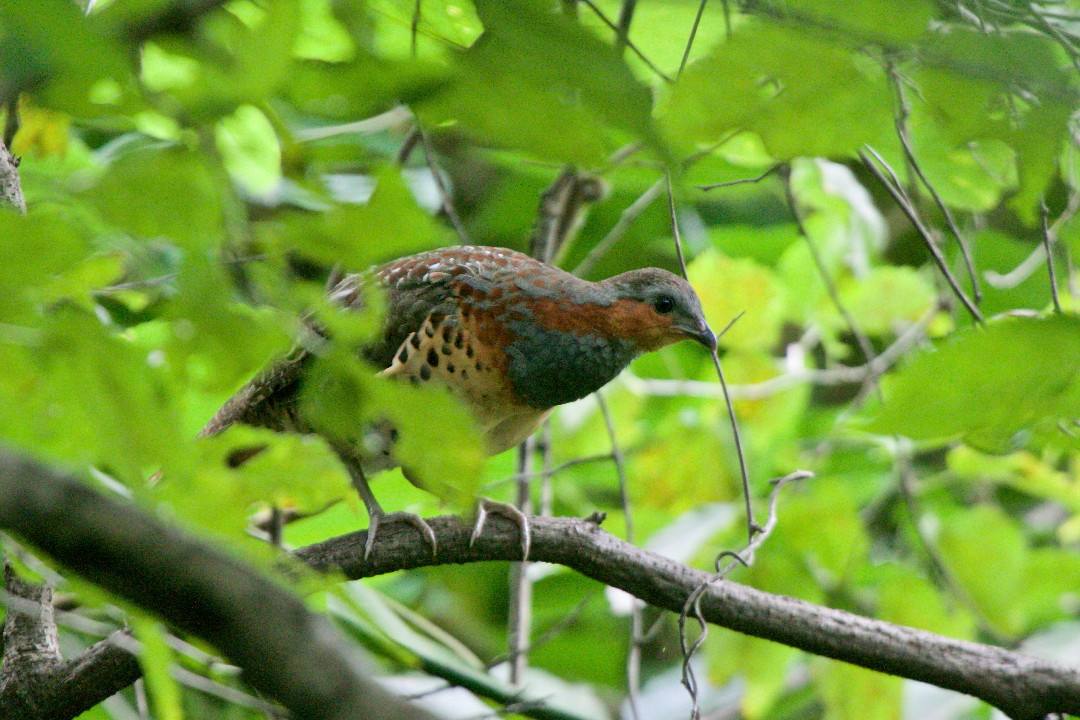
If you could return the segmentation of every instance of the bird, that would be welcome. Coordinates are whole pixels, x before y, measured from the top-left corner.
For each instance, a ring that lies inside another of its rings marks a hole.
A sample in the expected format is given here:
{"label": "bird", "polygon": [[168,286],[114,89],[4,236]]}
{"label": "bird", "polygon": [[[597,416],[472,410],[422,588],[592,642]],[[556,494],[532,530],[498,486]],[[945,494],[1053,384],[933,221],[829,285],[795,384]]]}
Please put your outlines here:
{"label": "bird", "polygon": [[[482,246],[451,246],[400,258],[361,273],[345,275],[329,289],[330,302],[362,313],[366,289],[373,286],[384,293],[386,314],[383,328],[359,353],[381,375],[423,385],[441,385],[467,407],[475,419],[488,455],[495,455],[521,443],[542,424],[555,407],[585,397],[609,383],[637,356],[685,340],[695,341],[714,353],[718,343],[704,316],[699,298],[686,280],[664,269],[640,268],[598,281],[586,280],[511,249]],[[322,434],[341,460],[369,513],[365,558],[370,554],[378,528],[394,521],[412,524],[436,552],[435,535],[423,518],[408,512],[385,513],[369,486],[368,475],[398,465],[393,455],[394,428],[381,428],[382,449],[371,450],[370,444],[328,436],[304,416],[299,390],[318,348],[308,341],[264,368],[223,404],[200,433],[212,437],[237,423],[290,432]],[[471,540],[479,538],[488,511],[504,515],[519,523],[524,558],[529,554],[528,520],[514,506],[481,498]]]}

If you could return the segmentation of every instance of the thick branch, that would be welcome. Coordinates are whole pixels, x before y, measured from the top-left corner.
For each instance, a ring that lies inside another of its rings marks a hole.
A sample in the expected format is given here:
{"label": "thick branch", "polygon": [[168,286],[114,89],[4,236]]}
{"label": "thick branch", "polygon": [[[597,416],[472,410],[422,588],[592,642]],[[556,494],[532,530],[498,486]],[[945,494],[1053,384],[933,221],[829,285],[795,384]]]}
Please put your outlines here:
{"label": "thick branch", "polygon": [[[974,642],[958,640],[841,611],[723,581],[710,587],[700,602],[707,622],[878,671],[925,682],[980,698],[1018,720],[1030,720],[1054,713],[1080,714],[1080,670]],[[705,573],[623,542],[588,521],[569,518],[533,517],[530,559],[562,564],[600,582],[621,589],[657,607],[680,612],[689,593],[710,577]],[[352,580],[398,570],[440,564],[519,559],[520,545],[516,527],[501,520],[492,521],[474,547],[469,547],[469,527],[456,517],[448,516],[428,520],[438,539],[438,557],[431,558],[429,547],[414,530],[397,524],[381,529],[369,561],[363,559],[366,532],[353,533],[300,549],[295,555],[318,570],[339,571]]]}
{"label": "thick branch", "polygon": [[[3,630],[4,650],[2,667],[0,667],[0,707],[4,710],[3,717],[35,717],[38,709],[38,698],[50,692],[53,672],[62,662],[56,625],[53,618],[53,589],[49,586],[30,583],[19,578],[9,564],[4,565],[4,583],[11,599]],[[13,605],[16,600],[27,606],[22,612]],[[10,702],[3,702],[5,697],[10,698]]]}
{"label": "thick branch", "polygon": [[[0,451],[0,527],[39,547],[72,571],[162,618],[175,627],[210,642],[244,670],[246,682],[287,706],[296,719],[434,720],[431,715],[390,695],[360,673],[348,649],[327,620],[309,612],[298,598],[241,563],[156,520],[137,508],[100,496],[75,479],[8,452]],[[0,717],[13,717],[5,699],[0,697]],[[93,672],[93,664],[77,667],[83,672]],[[116,652],[102,650],[106,657],[117,658]]]}
{"label": "thick branch", "polygon": [[[11,529],[89,579],[157,613],[181,629],[209,640],[247,671],[247,681],[290,706],[297,717],[388,717],[373,710],[391,707],[385,696],[373,701],[370,685],[357,678],[325,622],[307,613],[296,599],[236,563],[161,525],[134,508],[102,498],[75,481],[60,477],[38,465],[0,453],[0,526]],[[1054,712],[1080,714],[1080,671],[1001,649],[882,622],[724,581],[704,592],[701,604],[705,620],[731,629],[879,671],[926,682],[979,697],[1017,719],[1035,719]],[[532,518],[532,558],[562,564],[660,607],[679,612],[690,592],[710,577],[705,573],[629,545],[586,521],[567,518]],[[432,559],[428,545],[410,528],[391,524],[381,531],[369,562],[362,560],[366,533],[354,533],[301,549],[296,556],[318,570],[338,570],[351,579],[427,565],[517,559],[521,549],[516,527],[494,518],[475,546],[469,547],[469,527],[455,516],[429,520],[439,539],[439,557]],[[412,708],[394,714],[407,718]]]}

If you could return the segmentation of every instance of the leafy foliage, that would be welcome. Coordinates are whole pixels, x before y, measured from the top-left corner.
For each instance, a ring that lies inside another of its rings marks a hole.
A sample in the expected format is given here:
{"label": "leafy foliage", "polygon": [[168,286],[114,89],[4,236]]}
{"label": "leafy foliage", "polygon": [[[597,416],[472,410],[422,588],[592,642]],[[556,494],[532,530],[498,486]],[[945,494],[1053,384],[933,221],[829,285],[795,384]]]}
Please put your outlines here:
{"label": "leafy foliage", "polygon": [[[700,6],[695,0],[639,1],[623,48],[611,29],[624,3],[520,0],[232,0],[226,3],[102,0],[85,17],[71,0],[6,0],[0,4],[0,101],[23,122],[14,138],[29,214],[0,213],[0,433],[3,442],[79,470],[103,492],[121,492],[266,568],[266,545],[248,534],[249,522],[272,506],[309,517],[285,528],[292,547],[357,529],[364,521],[339,464],[322,441],[236,427],[213,439],[194,436],[223,400],[270,359],[288,351],[312,316],[334,336],[303,396],[323,424],[355,437],[370,419],[393,418],[425,493],[391,472],[374,487],[385,508],[434,513],[447,501],[460,508],[479,493],[510,499],[513,453],[484,461],[468,417],[447,398],[382,381],[352,351],[380,327],[379,297],[367,297],[368,313],[343,312],[324,301],[324,281],[336,263],[349,270],[459,240],[444,210],[450,204],[470,241],[526,249],[540,196],[565,164],[602,176],[608,188],[558,257],[566,269],[586,261],[590,278],[648,265],[678,268],[664,192],[637,201],[669,173],[690,276],[715,330],[740,317],[720,341],[759,513],[772,477],[805,467],[818,477],[782,494],[779,526],[738,582],[958,637],[1013,644],[1040,638],[1075,644],[1080,530],[1080,323],[1077,319],[1080,183],[1074,125],[1080,94],[1076,4],[784,1],[705,4],[693,47],[686,46]],[[551,424],[552,508],[558,514],[610,513],[606,528],[701,566],[743,543],[738,458],[712,366],[698,348],[675,346],[642,358],[605,392],[614,434],[592,398],[562,409]],[[439,676],[497,707],[517,699],[496,664],[505,658],[506,568],[478,565],[402,573],[310,595],[405,690],[425,693]],[[702,703],[749,717],[898,717],[911,710],[908,683],[732,633],[711,631],[699,659]],[[557,711],[574,718],[626,717],[626,602],[559,568],[536,568],[529,697],[574,697]],[[173,652],[157,622],[132,610],[156,717],[262,718],[260,707],[175,687],[170,661],[235,691],[240,683],[194,647]],[[641,645],[649,718],[687,717],[675,623],[664,616]],[[982,325],[962,310],[919,235],[860,157],[875,153],[888,165],[966,293],[981,290]],[[85,715],[96,720],[132,716],[132,689]],[[1043,219],[1050,231],[1060,313],[1055,312],[1043,247]],[[72,581],[86,613],[108,621],[107,603]],[[621,505],[613,441],[626,468],[630,514]],[[94,639],[66,630],[65,644],[83,646]],[[255,445],[266,448],[246,464],[231,461]],[[754,183],[704,190],[699,187],[762,176]],[[959,239],[975,259],[968,275]]]}

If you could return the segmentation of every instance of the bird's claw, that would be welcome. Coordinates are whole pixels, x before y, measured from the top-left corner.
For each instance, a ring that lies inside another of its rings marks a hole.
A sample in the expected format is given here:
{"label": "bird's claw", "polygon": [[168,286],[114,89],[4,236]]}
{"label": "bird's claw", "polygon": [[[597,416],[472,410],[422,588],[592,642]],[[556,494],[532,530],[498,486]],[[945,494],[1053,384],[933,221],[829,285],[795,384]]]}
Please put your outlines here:
{"label": "bird's claw", "polygon": [[531,533],[527,516],[516,507],[510,504],[496,501],[486,498],[481,498],[478,503],[476,520],[470,537],[469,544],[471,548],[479,538],[482,533],[488,514],[498,514],[516,523],[520,530],[522,554],[521,561],[526,561],[529,556],[531,545]]}
{"label": "bird's claw", "polygon": [[388,513],[371,514],[365,544],[364,557],[366,561],[371,554],[379,527],[388,523],[403,522],[411,525],[422,535],[424,539],[431,547],[433,558],[437,552],[437,541],[435,533],[428,523],[417,514],[401,511]]}

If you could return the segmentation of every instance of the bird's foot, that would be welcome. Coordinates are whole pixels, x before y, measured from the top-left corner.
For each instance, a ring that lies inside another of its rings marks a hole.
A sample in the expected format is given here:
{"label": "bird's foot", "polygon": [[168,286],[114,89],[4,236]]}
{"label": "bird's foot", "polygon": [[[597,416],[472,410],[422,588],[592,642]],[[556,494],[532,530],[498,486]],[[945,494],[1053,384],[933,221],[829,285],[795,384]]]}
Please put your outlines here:
{"label": "bird's foot", "polygon": [[433,558],[437,552],[437,541],[435,533],[427,522],[417,514],[401,511],[389,513],[371,513],[364,552],[364,559],[368,560],[374,545],[374,541],[380,527],[390,523],[407,523],[414,527],[431,547]]}
{"label": "bird's foot", "polygon": [[479,538],[489,514],[498,514],[516,523],[520,530],[522,554],[522,561],[528,560],[531,544],[531,533],[527,516],[516,507],[510,504],[496,501],[486,498],[481,498],[478,503],[477,516],[469,541],[471,548]]}

